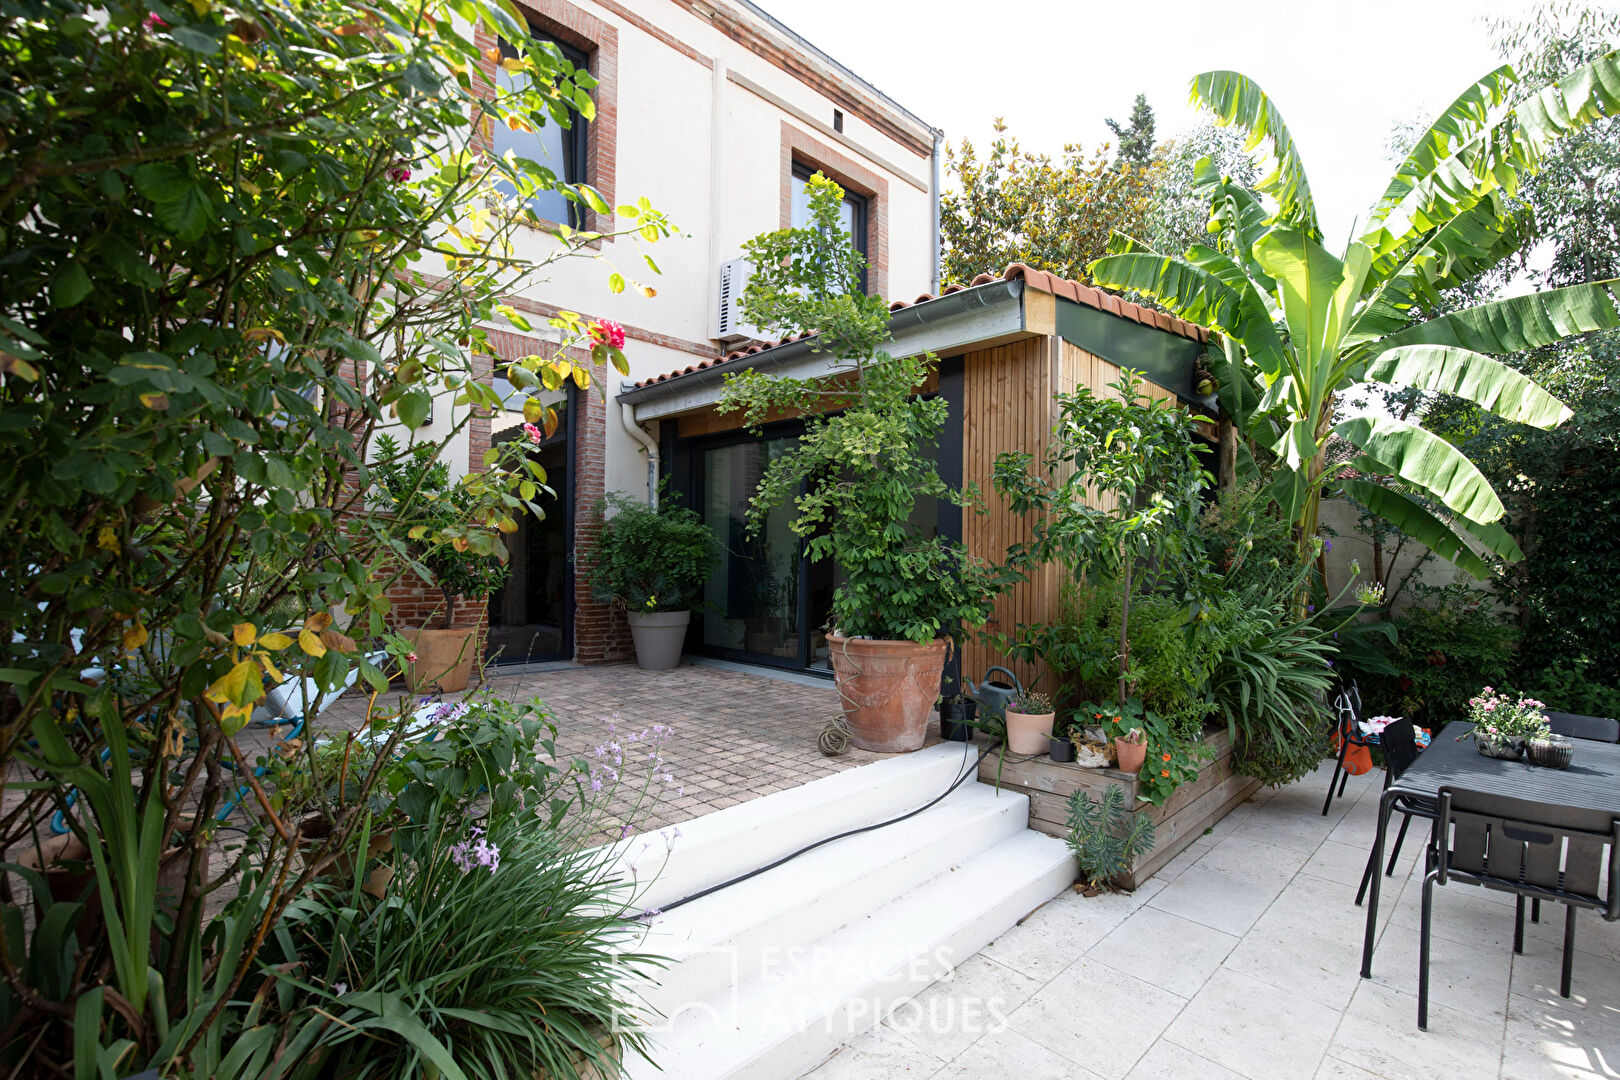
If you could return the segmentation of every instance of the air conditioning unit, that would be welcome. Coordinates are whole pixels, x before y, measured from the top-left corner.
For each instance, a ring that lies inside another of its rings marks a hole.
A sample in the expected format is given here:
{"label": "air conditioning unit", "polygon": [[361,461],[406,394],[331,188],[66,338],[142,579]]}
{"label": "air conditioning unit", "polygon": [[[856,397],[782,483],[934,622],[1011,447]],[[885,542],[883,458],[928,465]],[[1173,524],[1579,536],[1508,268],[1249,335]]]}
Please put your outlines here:
{"label": "air conditioning unit", "polygon": [[744,257],[723,262],[719,269],[719,283],[718,340],[727,344],[764,338],[758,329],[745,321],[742,309],[742,297],[752,273],[752,263]]}

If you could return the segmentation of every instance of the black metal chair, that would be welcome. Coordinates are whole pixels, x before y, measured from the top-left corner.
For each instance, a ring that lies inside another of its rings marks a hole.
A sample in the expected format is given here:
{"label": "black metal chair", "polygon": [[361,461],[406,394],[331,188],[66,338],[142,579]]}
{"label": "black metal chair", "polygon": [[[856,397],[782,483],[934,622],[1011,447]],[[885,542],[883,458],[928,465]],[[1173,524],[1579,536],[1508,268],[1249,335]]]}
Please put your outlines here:
{"label": "black metal chair", "polygon": [[1349,771],[1344,767],[1348,751],[1353,746],[1371,747],[1379,744],[1379,737],[1375,735],[1364,735],[1359,728],[1362,704],[1358,686],[1353,680],[1348,687],[1340,690],[1333,702],[1334,729],[1339,741],[1339,749],[1334,771],[1331,777],[1322,813],[1325,817],[1329,812],[1336,788],[1338,796],[1343,797],[1348,781]]}
{"label": "black metal chair", "polygon": [[1620,720],[1577,714],[1547,711],[1546,715],[1552,733],[1574,738],[1611,743],[1620,742]]}
{"label": "black metal chair", "polygon": [[[1385,789],[1401,777],[1416,759],[1418,754],[1415,724],[1407,719],[1399,719],[1385,727],[1380,737],[1386,768]],[[1392,876],[1412,818],[1416,816],[1432,821],[1437,811],[1432,800],[1419,797],[1402,795],[1392,804],[1391,811],[1402,815],[1401,825],[1385,872],[1386,876]],[[1377,843],[1369,854],[1367,865],[1355,900],[1357,907],[1362,904],[1376,866],[1373,861]]]}
{"label": "black metal chair", "polygon": [[1440,790],[1422,896],[1419,968],[1418,1027],[1427,1030],[1429,964],[1434,886],[1456,880],[1517,895],[1515,951],[1522,952],[1524,900],[1528,897],[1565,903],[1566,913],[1560,994],[1570,997],[1577,909],[1584,907],[1600,911],[1607,921],[1620,920],[1620,820],[1603,812],[1551,805],[1461,788],[1444,787]]}

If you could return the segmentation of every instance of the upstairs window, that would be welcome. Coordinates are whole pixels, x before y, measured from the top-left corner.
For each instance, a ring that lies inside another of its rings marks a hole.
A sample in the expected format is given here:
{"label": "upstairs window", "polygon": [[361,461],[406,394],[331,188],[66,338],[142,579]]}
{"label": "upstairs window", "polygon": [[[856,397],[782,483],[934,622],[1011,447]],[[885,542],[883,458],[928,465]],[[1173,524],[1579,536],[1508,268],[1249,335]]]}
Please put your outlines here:
{"label": "upstairs window", "polygon": [[[518,131],[497,120],[493,124],[492,148],[495,155],[504,155],[508,150],[551,171],[559,181],[570,185],[585,182],[588,123],[574,111],[571,126],[565,129],[542,110],[533,115],[533,131]],[[584,228],[584,207],[567,199],[560,191],[547,190],[536,193],[529,201],[530,208],[541,220]],[[531,48],[542,42],[554,45],[577,70],[589,70],[585,53],[531,28]],[[526,89],[533,82],[527,72],[512,73],[500,66],[495,74],[500,94],[509,94]],[[503,38],[499,43],[501,58],[516,58],[517,50]],[[515,197],[517,193],[512,185],[503,181],[496,186],[508,196]]]}
{"label": "upstairs window", "polygon": [[[866,259],[870,259],[867,244],[867,202],[866,198],[845,188],[841,212],[841,221],[855,248]],[[804,228],[810,220],[808,180],[817,171],[812,167],[795,162],[792,167],[791,190],[791,226],[796,229]],[[860,288],[863,293],[868,291],[868,267],[863,266],[860,279]]]}

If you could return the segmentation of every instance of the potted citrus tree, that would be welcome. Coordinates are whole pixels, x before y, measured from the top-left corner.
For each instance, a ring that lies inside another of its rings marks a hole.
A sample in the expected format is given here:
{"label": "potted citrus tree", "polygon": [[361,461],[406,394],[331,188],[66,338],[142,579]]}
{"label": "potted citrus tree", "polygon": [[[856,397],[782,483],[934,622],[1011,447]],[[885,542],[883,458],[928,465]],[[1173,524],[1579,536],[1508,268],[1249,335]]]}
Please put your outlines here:
{"label": "potted citrus tree", "polygon": [[[401,627],[401,632],[412,644],[405,677],[411,690],[454,692],[466,689],[479,652],[477,608],[470,622],[465,621],[465,611],[458,612],[458,600],[482,601],[504,581],[508,571],[502,556],[504,549],[491,530],[484,545],[443,539],[443,534],[464,523],[471,512],[472,494],[451,480],[447,465],[437,457],[437,444],[422,444],[405,452],[389,434],[377,438],[377,462],[372,469],[378,507],[395,514],[395,529],[409,569],[441,592],[440,626]],[[463,625],[457,625],[458,614],[463,615]]]}
{"label": "potted citrus tree", "polygon": [[700,603],[701,591],[715,562],[717,547],[714,535],[696,512],[665,499],[656,508],[612,492],[597,503],[597,513],[603,516],[589,577],[594,597],[626,611],[639,667],[653,671],[678,666],[692,610]]}
{"label": "potted citrus tree", "polygon": [[881,349],[889,337],[887,304],[858,288],[864,260],[840,224],[841,189],[818,174],[810,178],[808,227],[764,234],[744,246],[756,269],[742,300],[751,323],[808,339],[843,369],[828,379],[771,377],[756,369],[729,376],[719,407],[744,412],[744,422],[754,431],[784,414],[804,416],[805,431],[796,446],[769,462],[750,507],[749,527],[757,532],[771,507],[790,503],[796,512],[791,523],[811,560],[832,559],[843,575],[832,599],[827,643],[854,745],[869,750],[900,753],[922,747],[951,638],[983,623],[1002,584],[1001,573],[911,519],[919,503],[931,499],[963,506],[972,500],[940,478],[933,455],[948,412],[945,400],[916,396],[936,359],[930,355],[894,358]]}

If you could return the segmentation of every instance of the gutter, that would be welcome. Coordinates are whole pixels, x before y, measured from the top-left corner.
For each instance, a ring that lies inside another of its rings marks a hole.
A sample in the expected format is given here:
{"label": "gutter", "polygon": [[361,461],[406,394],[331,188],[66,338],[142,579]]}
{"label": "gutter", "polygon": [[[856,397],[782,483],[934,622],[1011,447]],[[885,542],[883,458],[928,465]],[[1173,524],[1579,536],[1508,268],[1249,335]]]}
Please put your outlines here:
{"label": "gutter", "polygon": [[937,295],[940,287],[941,265],[941,220],[940,205],[941,195],[940,172],[940,153],[943,130],[935,129],[932,134],[933,140],[930,158],[930,202],[931,206],[930,293]]}
{"label": "gutter", "polygon": [[620,407],[619,412],[620,422],[627,434],[644,449],[647,455],[647,471],[648,503],[651,508],[656,510],[658,506],[658,492],[660,476],[660,455],[656,442],[634,418],[633,405],[624,401],[621,394],[619,400]]}
{"label": "gutter", "polygon": [[[625,406],[656,399],[676,390],[721,383],[728,374],[774,364],[813,352],[817,339],[812,337],[782,343],[757,352],[727,359],[702,370],[638,387],[626,379],[616,397]],[[945,320],[974,310],[1020,302],[1025,285],[1021,278],[994,281],[908,306],[892,313],[889,326],[891,342],[898,332]]]}

